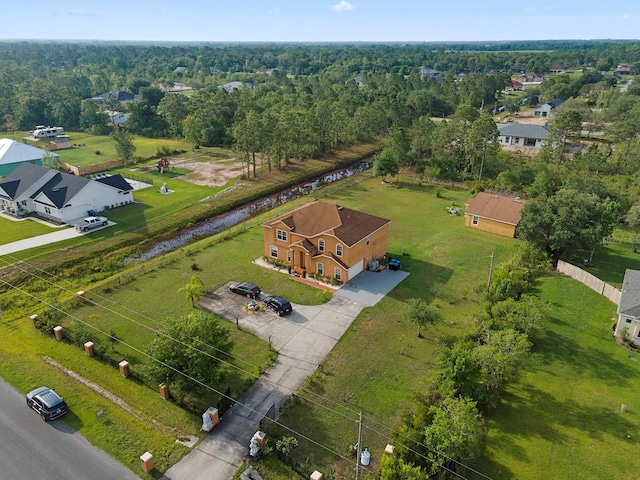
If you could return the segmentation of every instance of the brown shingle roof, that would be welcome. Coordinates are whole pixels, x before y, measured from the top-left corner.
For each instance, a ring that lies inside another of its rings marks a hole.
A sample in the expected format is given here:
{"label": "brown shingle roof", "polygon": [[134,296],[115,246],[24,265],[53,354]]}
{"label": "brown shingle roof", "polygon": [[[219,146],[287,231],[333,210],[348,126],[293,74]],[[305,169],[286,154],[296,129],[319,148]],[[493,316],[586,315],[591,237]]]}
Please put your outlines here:
{"label": "brown shingle roof", "polygon": [[329,203],[317,201],[305,205],[293,211],[280,216],[264,224],[270,227],[279,222],[283,223],[292,231],[300,235],[310,238],[325,233],[334,235],[347,246],[351,246],[390,222],[386,219]]}
{"label": "brown shingle roof", "polygon": [[495,195],[484,192],[480,192],[475,198],[471,199],[466,202],[467,208],[465,212],[466,215],[473,215],[514,225],[518,224],[520,220],[522,208],[524,204],[521,199],[502,195]]}
{"label": "brown shingle roof", "polygon": [[311,242],[307,239],[306,238],[302,240],[291,244],[291,247],[299,247],[303,249],[307,252],[311,252],[315,251],[317,247]]}

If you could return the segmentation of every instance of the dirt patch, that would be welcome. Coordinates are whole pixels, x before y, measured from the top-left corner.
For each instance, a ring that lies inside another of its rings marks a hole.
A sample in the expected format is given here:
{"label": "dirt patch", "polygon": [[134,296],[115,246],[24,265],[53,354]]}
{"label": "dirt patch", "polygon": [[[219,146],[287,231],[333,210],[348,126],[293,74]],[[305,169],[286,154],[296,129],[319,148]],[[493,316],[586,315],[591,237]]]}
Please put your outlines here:
{"label": "dirt patch", "polygon": [[528,115],[524,115],[520,114],[520,115],[511,114],[510,116],[506,117],[512,119],[514,123],[528,124],[539,125],[543,126],[550,120],[545,117],[535,117]]}
{"label": "dirt patch", "polygon": [[[180,180],[199,185],[213,187],[217,187],[225,185],[229,180],[240,177],[243,173],[243,165],[237,157],[231,157],[215,152],[201,152],[199,158],[171,157],[169,171],[173,168],[181,168],[190,170],[190,172],[180,176]],[[151,171],[155,171],[156,167],[155,164],[139,167],[132,170],[143,173]]]}

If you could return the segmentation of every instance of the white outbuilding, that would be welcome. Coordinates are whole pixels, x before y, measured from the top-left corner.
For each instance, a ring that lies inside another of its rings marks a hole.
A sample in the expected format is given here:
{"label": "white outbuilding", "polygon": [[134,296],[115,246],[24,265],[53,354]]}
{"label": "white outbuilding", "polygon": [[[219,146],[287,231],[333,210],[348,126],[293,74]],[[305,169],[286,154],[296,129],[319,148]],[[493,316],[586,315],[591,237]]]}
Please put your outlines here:
{"label": "white outbuilding", "polygon": [[[0,141],[0,177],[3,177],[11,173],[17,167],[23,163],[29,163],[37,165],[43,165],[43,158],[46,152],[45,150],[13,140],[3,137]],[[59,159],[59,155],[54,153],[48,152],[56,163]]]}

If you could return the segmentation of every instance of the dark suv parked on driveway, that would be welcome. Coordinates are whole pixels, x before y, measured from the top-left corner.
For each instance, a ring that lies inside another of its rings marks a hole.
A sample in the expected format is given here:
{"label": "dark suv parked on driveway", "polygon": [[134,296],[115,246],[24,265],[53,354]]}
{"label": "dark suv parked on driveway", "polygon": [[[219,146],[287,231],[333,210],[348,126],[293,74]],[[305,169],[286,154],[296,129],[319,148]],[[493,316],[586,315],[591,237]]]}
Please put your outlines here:
{"label": "dark suv parked on driveway", "polygon": [[284,298],[279,296],[268,296],[263,299],[266,306],[276,312],[279,316],[283,316],[288,314],[292,312],[292,307],[291,303]]}
{"label": "dark suv parked on driveway", "polygon": [[65,401],[54,391],[47,387],[41,387],[30,392],[26,396],[26,402],[28,406],[40,414],[43,420],[47,421],[56,419],[67,413],[68,407]]}
{"label": "dark suv parked on driveway", "polygon": [[252,298],[258,298],[261,292],[260,288],[256,285],[252,283],[248,282],[234,283],[236,282],[230,284],[230,290],[235,293]]}

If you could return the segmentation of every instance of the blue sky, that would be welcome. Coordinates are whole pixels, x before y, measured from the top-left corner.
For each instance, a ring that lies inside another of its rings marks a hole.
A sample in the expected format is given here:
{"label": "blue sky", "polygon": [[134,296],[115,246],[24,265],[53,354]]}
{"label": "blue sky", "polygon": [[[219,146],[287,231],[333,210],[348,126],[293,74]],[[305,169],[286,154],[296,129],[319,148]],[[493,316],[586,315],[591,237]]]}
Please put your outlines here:
{"label": "blue sky", "polygon": [[201,0],[164,1],[132,0],[95,1],[59,0],[52,2],[4,1],[0,21],[0,39],[60,39],[158,41],[337,42],[371,41],[388,42],[522,40],[531,39],[640,39],[640,0],[618,0],[611,3],[600,0],[556,0],[520,2],[516,0]]}

